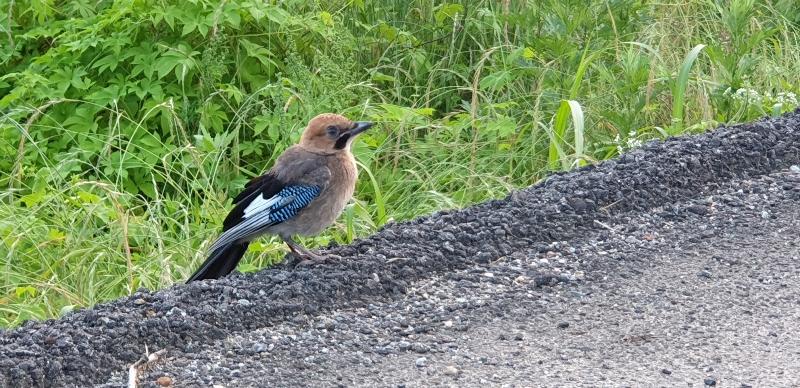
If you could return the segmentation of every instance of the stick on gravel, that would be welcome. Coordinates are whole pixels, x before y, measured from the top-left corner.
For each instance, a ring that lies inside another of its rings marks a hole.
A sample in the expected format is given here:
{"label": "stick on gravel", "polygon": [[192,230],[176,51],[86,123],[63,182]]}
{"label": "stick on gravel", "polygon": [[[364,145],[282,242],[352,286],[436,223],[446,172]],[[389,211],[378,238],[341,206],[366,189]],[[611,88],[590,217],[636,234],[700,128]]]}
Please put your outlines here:
{"label": "stick on gravel", "polygon": [[128,388],[137,388],[139,381],[139,374],[145,370],[150,366],[154,364],[159,361],[162,356],[166,354],[166,349],[163,349],[153,353],[147,354],[133,364],[129,367],[128,378]]}

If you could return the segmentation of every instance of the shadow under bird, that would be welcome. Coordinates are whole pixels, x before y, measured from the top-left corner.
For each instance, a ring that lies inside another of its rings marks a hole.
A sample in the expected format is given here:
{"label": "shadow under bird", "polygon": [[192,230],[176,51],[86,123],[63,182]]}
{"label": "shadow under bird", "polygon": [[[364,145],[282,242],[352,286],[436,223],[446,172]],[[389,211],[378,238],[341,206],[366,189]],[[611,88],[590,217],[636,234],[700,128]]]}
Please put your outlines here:
{"label": "shadow under bird", "polygon": [[252,240],[264,234],[278,235],[289,247],[293,255],[301,259],[301,265],[322,261],[326,259],[308,250],[293,240],[294,235],[308,236],[320,233],[335,221],[353,195],[357,176],[355,160],[350,150],[352,143],[357,136],[372,126],[371,122],[353,122],[341,115],[328,113],[316,116],[308,124],[298,144],[287,149],[268,172],[251,180],[233,201],[235,205],[224,221],[222,233],[209,249],[209,257],[186,283],[198,280],[219,278],[233,271],[243,256]]}

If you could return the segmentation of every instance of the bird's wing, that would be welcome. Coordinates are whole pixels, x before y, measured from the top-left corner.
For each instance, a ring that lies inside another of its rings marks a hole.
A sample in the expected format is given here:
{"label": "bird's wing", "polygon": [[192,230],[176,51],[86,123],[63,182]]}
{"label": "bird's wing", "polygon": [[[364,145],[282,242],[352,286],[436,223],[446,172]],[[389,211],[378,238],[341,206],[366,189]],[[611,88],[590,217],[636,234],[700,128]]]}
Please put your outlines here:
{"label": "bird's wing", "polygon": [[250,181],[242,192],[234,200],[235,206],[223,222],[223,232],[209,249],[211,252],[234,242],[247,240],[262,233],[267,228],[285,221],[293,217],[315,199],[327,186],[330,179],[330,170],[326,167],[313,162],[291,163],[276,166],[276,168],[293,168],[293,179],[282,180],[277,176],[286,174],[276,174],[274,169],[267,173]]}

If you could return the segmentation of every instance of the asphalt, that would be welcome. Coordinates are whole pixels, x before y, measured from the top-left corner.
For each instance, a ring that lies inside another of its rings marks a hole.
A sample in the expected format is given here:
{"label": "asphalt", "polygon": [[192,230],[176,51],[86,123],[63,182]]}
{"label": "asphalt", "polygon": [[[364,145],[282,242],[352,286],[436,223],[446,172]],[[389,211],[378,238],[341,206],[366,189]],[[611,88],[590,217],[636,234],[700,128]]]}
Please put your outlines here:
{"label": "asphalt", "polygon": [[129,367],[146,351],[166,350],[166,354],[139,374],[141,385],[208,386],[619,386],[800,386],[799,296],[800,252],[797,233],[800,222],[800,113],[649,144],[613,160],[549,178],[545,182],[510,194],[507,198],[388,226],[375,235],[348,246],[330,248],[342,261],[303,269],[285,267],[151,292],[146,291],[53,321],[33,322],[0,334],[0,386],[125,386]]}

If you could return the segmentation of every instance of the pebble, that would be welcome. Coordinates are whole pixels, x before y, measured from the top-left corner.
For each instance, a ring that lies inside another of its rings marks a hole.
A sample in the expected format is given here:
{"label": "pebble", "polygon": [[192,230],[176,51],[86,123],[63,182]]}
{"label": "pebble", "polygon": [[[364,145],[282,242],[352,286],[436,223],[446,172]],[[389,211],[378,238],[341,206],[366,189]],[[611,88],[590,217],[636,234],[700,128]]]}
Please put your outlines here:
{"label": "pebble", "polygon": [[160,376],[156,381],[157,384],[164,387],[171,386],[173,382],[171,377],[165,376]]}
{"label": "pebble", "polygon": [[454,366],[453,365],[449,365],[445,367],[443,371],[443,374],[449,376],[456,376],[459,374],[459,370]]}
{"label": "pebble", "polygon": [[564,329],[569,327],[569,323],[567,322],[562,322],[558,323],[557,327],[561,329]]}
{"label": "pebble", "polygon": [[415,363],[416,367],[421,368],[426,367],[427,365],[427,360],[425,357],[421,357],[417,359],[416,359]]}
{"label": "pebble", "polygon": [[399,342],[398,343],[398,347],[401,351],[405,351],[410,349],[411,347],[411,343],[407,341],[401,341]]}
{"label": "pebble", "polygon": [[252,347],[253,352],[258,353],[266,352],[268,349],[267,345],[266,345],[262,343],[255,343]]}
{"label": "pebble", "polygon": [[703,270],[699,272],[698,275],[700,277],[708,278],[708,279],[712,278],[712,273],[706,270]]}
{"label": "pebble", "polygon": [[794,173],[800,173],[800,166],[796,165],[791,165],[793,166],[790,166],[789,170]]}
{"label": "pebble", "polygon": [[708,377],[704,379],[704,384],[707,386],[716,386],[717,383],[716,378],[712,377]]}
{"label": "pebble", "polygon": [[661,370],[661,374],[662,373],[666,375],[671,375],[672,373],[672,371],[668,369],[665,368]]}
{"label": "pebble", "polygon": [[695,214],[700,215],[705,215],[709,212],[708,211],[707,207],[702,205],[692,205],[687,207],[687,210]]}
{"label": "pebble", "polygon": [[427,345],[420,343],[414,343],[411,347],[411,348],[414,352],[421,353],[427,353],[430,349]]}

